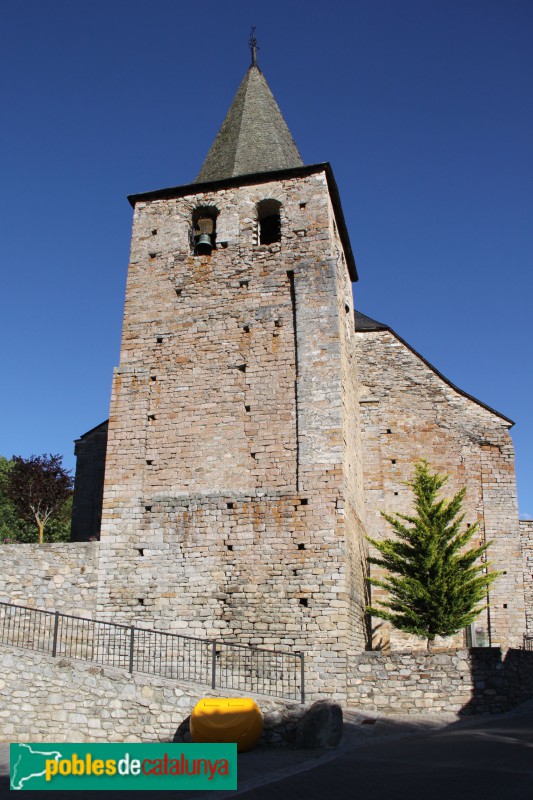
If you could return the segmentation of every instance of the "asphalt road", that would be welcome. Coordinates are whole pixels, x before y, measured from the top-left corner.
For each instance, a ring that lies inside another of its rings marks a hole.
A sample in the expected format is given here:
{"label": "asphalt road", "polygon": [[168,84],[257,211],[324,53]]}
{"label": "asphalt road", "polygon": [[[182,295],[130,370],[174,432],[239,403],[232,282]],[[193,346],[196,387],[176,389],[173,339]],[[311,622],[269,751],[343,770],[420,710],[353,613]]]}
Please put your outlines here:
{"label": "asphalt road", "polygon": [[242,800],[321,800],[364,797],[370,800],[478,800],[533,800],[533,712],[523,714],[482,719],[467,727],[453,725],[439,732],[371,744],[366,747],[344,753],[338,758],[313,769],[236,795]]}
{"label": "asphalt road", "polygon": [[[440,730],[406,734],[401,739],[393,736],[353,747],[348,744],[337,755],[333,753],[318,762],[312,759],[298,766],[299,771],[276,780],[274,774],[265,774],[258,758],[255,778],[250,776],[244,788],[235,792],[155,792],[156,796],[204,800],[237,797],[241,800],[336,800],[340,798],[375,800],[514,800],[533,800],[533,709],[492,717],[481,717],[471,721],[454,723]],[[119,799],[125,792],[62,792],[56,794],[62,800]],[[0,798],[13,797],[5,777],[0,779]],[[154,792],[133,792],[134,800],[154,800]],[[25,791],[23,796],[43,800],[42,792]]]}

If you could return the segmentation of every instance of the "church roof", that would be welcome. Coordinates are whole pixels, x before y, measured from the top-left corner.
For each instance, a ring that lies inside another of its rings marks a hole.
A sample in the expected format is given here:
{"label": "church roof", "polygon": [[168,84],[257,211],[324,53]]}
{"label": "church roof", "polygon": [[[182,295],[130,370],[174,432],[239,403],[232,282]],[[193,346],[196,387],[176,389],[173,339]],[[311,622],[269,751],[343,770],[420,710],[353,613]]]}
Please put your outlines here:
{"label": "church roof", "polygon": [[379,322],[365,315],[358,310],[354,310],[355,329],[357,332],[389,330],[389,326]]}
{"label": "church roof", "polygon": [[243,79],[219,131],[206,157],[196,181],[201,183],[222,180],[236,176],[282,170],[302,166],[303,162],[282,114],[262,73],[254,60]]}
{"label": "church roof", "polygon": [[86,432],[80,435],[75,441],[75,443],[97,432],[103,432],[107,429],[109,422],[108,418],[101,423],[95,426]]}

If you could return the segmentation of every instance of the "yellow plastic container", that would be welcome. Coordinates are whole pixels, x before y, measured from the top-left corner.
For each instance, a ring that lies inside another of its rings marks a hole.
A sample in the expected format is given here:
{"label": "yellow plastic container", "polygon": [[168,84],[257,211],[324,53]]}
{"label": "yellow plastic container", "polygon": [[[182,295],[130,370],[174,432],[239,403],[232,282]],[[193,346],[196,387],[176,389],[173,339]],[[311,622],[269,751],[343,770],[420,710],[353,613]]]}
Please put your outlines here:
{"label": "yellow plastic container", "polygon": [[198,702],[191,713],[190,724],[190,730],[192,741],[196,743],[222,743],[233,742],[237,743],[238,752],[244,752],[253,748],[260,736],[263,726],[263,717],[260,709],[255,701],[250,698],[205,698]]}

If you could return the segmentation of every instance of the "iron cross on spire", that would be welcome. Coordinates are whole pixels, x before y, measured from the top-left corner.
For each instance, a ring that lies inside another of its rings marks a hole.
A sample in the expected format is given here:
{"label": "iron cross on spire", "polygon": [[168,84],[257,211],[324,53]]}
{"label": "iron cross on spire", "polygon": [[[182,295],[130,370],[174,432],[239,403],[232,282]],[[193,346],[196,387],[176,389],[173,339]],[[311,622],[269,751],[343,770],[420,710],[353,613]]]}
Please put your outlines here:
{"label": "iron cross on spire", "polygon": [[255,34],[256,26],[252,26],[251,29],[249,41],[249,44],[251,52],[252,62],[251,61],[252,66],[257,66],[257,52],[259,48]]}

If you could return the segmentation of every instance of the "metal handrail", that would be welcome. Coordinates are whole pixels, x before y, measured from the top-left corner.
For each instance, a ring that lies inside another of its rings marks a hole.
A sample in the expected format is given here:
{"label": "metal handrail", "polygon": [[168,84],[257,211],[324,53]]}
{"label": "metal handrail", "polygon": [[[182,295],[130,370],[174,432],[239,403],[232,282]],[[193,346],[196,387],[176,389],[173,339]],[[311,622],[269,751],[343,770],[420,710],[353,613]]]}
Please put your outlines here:
{"label": "metal handrail", "polygon": [[144,628],[8,603],[0,602],[0,643],[43,651],[55,657],[61,656],[90,661],[133,671],[205,683],[214,688],[225,688],[249,691],[305,702],[304,672],[304,654],[238,644],[216,639],[207,639],[153,629]]}
{"label": "metal handrail", "polygon": [[533,651],[533,635],[524,634],[524,644],[523,649]]}

